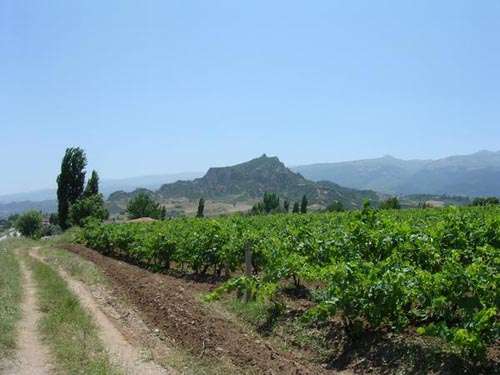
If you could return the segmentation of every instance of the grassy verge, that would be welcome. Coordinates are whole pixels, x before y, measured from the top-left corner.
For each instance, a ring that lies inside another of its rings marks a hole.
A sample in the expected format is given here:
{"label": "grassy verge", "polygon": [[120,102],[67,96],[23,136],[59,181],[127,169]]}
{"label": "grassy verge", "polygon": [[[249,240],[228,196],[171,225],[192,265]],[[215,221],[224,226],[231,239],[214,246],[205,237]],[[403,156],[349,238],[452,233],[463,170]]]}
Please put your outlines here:
{"label": "grassy verge", "polygon": [[54,266],[58,266],[65,270],[69,275],[83,283],[89,285],[100,284],[107,285],[107,280],[100,272],[96,265],[68,251],[52,247],[43,247],[40,249],[43,257],[44,261]]}
{"label": "grassy verge", "polygon": [[[150,352],[148,354],[157,364],[174,369],[185,375],[215,375],[224,374],[231,375],[240,373],[230,366],[232,365],[220,359],[201,358],[195,357],[187,352],[177,348],[169,348],[168,352],[156,353]],[[71,276],[88,285],[100,284],[104,285],[108,285],[107,279],[103,276],[94,263],[88,261],[70,252],[54,247],[41,247],[41,253],[45,261],[54,266],[59,266],[67,272]],[[120,304],[122,308],[128,309],[127,303],[119,297],[116,302]]]}
{"label": "grassy verge", "polygon": [[15,329],[16,323],[20,317],[21,313],[20,309],[21,295],[21,277],[18,260],[15,254],[9,245],[9,242],[1,242],[0,245],[0,359],[8,357],[11,353],[15,346]]}
{"label": "grassy verge", "polygon": [[77,298],[69,290],[66,284],[51,267],[36,260],[31,259],[29,263],[38,287],[38,295],[40,307],[43,314],[39,325],[42,336],[48,344],[60,371],[69,374],[120,374],[113,367],[97,336],[97,329],[93,322],[91,317],[81,306]]}
{"label": "grassy verge", "polygon": [[[212,375],[225,374],[229,375],[242,373],[235,369],[226,361],[219,359],[202,358],[196,357],[178,348],[169,347],[168,351],[147,350],[147,355],[153,359],[157,364],[174,369],[185,375]],[[62,268],[70,275],[81,282],[90,285],[100,284],[105,285],[110,284],[107,280],[100,272],[95,264],[86,260],[79,256],[65,250],[59,249],[56,247],[42,246],[40,250],[44,260],[52,266]],[[57,246],[58,243],[68,242],[70,241],[56,237],[44,245],[53,244]],[[119,298],[115,301],[125,310],[130,308],[124,300]]]}

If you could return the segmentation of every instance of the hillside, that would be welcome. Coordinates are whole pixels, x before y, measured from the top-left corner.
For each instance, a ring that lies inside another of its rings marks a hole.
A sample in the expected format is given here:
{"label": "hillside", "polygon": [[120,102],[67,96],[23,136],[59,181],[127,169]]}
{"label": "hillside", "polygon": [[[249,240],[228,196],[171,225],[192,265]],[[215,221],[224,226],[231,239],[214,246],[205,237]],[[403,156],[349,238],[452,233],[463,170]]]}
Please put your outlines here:
{"label": "hillside", "polygon": [[347,208],[355,208],[360,206],[365,198],[369,198],[376,202],[380,197],[375,191],[363,191],[346,188],[331,182],[325,181],[315,182],[308,180],[301,175],[290,170],[276,157],[268,157],[264,154],[263,156],[235,166],[216,168],[210,168],[204,177],[189,181],[180,181],[163,185],[156,191],[137,190],[131,193],[119,192],[112,193],[107,203],[111,209],[118,206],[123,208],[123,202],[142,192],[147,192],[159,201],[175,198],[185,198],[193,200],[201,198],[235,204],[260,200],[265,192],[277,193],[282,199],[287,199],[291,202],[299,201],[305,193],[310,204],[324,206],[334,201],[341,201]]}
{"label": "hillside", "polygon": [[482,151],[471,155],[453,156],[436,160],[402,160],[389,156],[385,156],[381,158],[334,163],[315,164],[295,167],[293,170],[314,181],[325,180],[334,181],[344,186],[359,189],[370,189],[389,194],[436,194],[463,195],[472,197],[481,196],[500,196],[500,152]]}
{"label": "hillside", "polygon": [[31,210],[35,210],[40,211],[44,213],[49,213],[57,211],[57,200],[45,200],[35,202],[31,201],[27,201],[4,203],[0,203],[0,218],[6,218],[12,214],[16,214],[25,212]]}

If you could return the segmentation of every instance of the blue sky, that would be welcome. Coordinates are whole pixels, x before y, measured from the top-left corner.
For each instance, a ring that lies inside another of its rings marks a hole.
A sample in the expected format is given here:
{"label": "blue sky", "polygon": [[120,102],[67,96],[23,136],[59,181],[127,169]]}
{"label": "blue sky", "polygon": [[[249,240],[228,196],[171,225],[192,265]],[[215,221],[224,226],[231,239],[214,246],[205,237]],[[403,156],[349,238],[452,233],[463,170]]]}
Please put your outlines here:
{"label": "blue sky", "polygon": [[65,147],[80,146],[86,150],[90,169],[96,168],[103,179],[186,171],[203,171],[210,167],[239,163],[265,153],[278,156],[288,165],[370,158],[389,154],[402,158],[432,158],[471,153],[481,149],[500,150],[500,1],[422,1],[233,1],[38,1],[4,0],[0,2],[0,154],[2,169],[0,194],[54,186]]}

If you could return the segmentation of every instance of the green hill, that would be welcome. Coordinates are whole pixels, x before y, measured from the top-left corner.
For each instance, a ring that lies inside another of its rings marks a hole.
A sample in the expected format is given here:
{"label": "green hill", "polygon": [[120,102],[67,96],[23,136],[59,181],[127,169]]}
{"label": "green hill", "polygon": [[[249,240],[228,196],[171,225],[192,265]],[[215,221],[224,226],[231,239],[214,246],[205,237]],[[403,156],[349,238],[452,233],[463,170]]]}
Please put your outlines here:
{"label": "green hill", "polygon": [[123,202],[142,192],[146,192],[160,202],[174,198],[185,198],[193,200],[201,198],[235,204],[245,202],[260,200],[265,192],[278,194],[281,199],[287,199],[292,203],[301,199],[302,195],[306,194],[310,205],[325,206],[334,201],[341,201],[347,209],[360,207],[365,198],[369,198],[376,203],[379,199],[379,194],[369,190],[357,190],[344,187],[328,181],[314,182],[306,179],[301,175],[290,170],[276,157],[268,157],[264,154],[260,157],[241,164],[228,167],[210,168],[203,177],[189,181],[180,181],[162,185],[158,191],[138,190],[130,193],[118,192],[111,194],[107,204],[123,207]]}

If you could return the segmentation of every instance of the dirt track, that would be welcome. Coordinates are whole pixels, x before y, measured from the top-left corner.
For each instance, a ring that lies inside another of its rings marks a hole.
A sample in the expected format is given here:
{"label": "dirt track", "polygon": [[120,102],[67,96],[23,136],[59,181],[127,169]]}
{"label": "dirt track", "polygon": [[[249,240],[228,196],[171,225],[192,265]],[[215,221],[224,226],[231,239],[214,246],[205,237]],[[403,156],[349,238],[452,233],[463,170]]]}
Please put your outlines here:
{"label": "dirt track", "polygon": [[[110,359],[114,365],[122,370],[124,374],[135,375],[171,375],[175,373],[170,370],[162,368],[146,360],[137,347],[129,343],[122,333],[104,313],[94,298],[88,287],[80,282],[71,277],[63,270],[59,268],[58,273],[65,281],[70,289],[78,298],[82,306],[91,313],[98,328],[99,337],[109,355]],[[39,251],[39,248],[33,248],[30,255],[43,262],[44,260]]]}
{"label": "dirt track", "polygon": [[216,358],[224,357],[244,372],[268,374],[320,374],[325,372],[320,368],[311,368],[297,362],[290,353],[282,352],[274,348],[257,335],[246,332],[236,323],[221,313],[211,310],[199,299],[198,294],[213,288],[210,284],[192,282],[166,275],[152,273],[141,268],[106,257],[94,251],[81,246],[67,244],[62,247],[84,257],[97,265],[110,282],[117,293],[125,296],[140,312],[147,325],[152,329],[158,329],[178,345],[195,355]]}
{"label": "dirt track", "polygon": [[23,279],[23,301],[21,307],[23,315],[18,328],[18,351],[11,370],[7,371],[6,375],[44,375],[53,373],[53,368],[50,362],[50,357],[46,347],[41,340],[37,328],[37,324],[40,314],[36,304],[36,285],[30,270],[25,264],[24,260],[20,260],[20,267]]}

